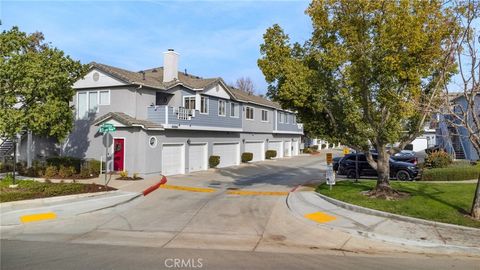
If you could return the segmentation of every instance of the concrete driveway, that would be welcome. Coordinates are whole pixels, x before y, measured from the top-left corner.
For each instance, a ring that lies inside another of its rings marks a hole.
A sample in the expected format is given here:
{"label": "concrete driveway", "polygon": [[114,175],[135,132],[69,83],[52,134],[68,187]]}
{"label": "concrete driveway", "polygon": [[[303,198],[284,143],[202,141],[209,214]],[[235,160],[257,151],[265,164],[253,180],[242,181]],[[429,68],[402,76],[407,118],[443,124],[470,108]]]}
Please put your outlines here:
{"label": "concrete driveway", "polygon": [[[300,184],[320,182],[324,179],[324,155],[304,156],[256,163],[225,169],[208,171],[169,177],[166,185],[147,196],[123,205],[63,220],[48,221],[1,228],[1,239],[6,239],[13,250],[3,251],[2,257],[12,253],[16,248],[20,252],[35,248],[28,242],[21,241],[36,241],[57,242],[57,249],[73,247],[79,248],[84,244],[101,246],[108,245],[149,248],[161,250],[172,248],[177,250],[177,256],[181,255],[182,250],[236,251],[249,252],[242,255],[245,260],[254,252],[302,254],[317,254],[339,256],[378,256],[395,257],[402,256],[410,258],[411,266],[416,265],[416,260],[408,252],[423,253],[422,249],[389,244],[371,239],[366,239],[312,224],[292,215],[286,203],[286,194]],[[459,261],[453,256],[447,265],[464,267],[477,264],[478,260]],[[39,261],[48,261],[48,258],[54,259],[55,255],[45,251],[39,257]],[[25,265],[9,260],[11,268]],[[135,260],[131,249],[125,249],[126,255]],[[134,188],[135,183],[124,187],[128,189]],[[219,260],[210,254],[211,261]],[[388,269],[397,269],[389,264]],[[421,257],[429,261],[432,257]],[[243,268],[242,264],[237,264],[238,268]],[[367,263],[364,269],[370,269]]]}

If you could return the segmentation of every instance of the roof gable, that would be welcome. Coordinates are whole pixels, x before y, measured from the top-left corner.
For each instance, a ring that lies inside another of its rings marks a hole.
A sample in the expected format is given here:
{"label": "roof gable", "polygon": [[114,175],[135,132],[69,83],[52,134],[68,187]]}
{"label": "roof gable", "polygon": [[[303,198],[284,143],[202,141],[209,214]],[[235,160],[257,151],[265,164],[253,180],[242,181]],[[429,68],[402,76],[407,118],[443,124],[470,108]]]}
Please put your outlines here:
{"label": "roof gable", "polygon": [[83,78],[75,82],[73,86],[75,88],[88,88],[101,87],[118,86],[125,85],[126,82],[118,78],[116,78],[110,74],[102,71],[96,68],[92,68]]}

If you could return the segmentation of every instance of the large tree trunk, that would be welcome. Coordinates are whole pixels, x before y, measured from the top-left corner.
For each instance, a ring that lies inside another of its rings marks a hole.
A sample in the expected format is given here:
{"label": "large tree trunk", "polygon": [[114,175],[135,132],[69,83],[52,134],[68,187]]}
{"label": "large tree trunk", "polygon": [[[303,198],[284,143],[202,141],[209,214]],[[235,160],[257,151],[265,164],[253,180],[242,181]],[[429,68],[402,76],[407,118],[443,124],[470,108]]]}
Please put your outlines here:
{"label": "large tree trunk", "polygon": [[381,192],[391,192],[391,188],[389,183],[390,175],[389,159],[390,157],[388,153],[383,149],[378,149],[377,170],[378,176],[377,180],[377,184],[375,188],[376,191]]}
{"label": "large tree trunk", "polygon": [[471,216],[475,219],[480,220],[480,174],[478,178],[478,179],[475,193],[471,211]]}

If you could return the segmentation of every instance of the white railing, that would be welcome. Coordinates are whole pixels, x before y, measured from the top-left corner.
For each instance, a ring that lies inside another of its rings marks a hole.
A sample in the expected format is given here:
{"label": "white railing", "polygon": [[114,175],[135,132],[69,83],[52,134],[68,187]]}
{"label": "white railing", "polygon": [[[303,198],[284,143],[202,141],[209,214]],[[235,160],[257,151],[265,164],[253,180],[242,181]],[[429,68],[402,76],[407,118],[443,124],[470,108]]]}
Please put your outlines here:
{"label": "white railing", "polygon": [[179,108],[174,108],[174,113],[178,114],[177,115],[177,119],[182,120],[191,120],[191,116],[192,117],[196,116],[193,114],[195,114],[194,110],[190,109],[187,109],[183,107],[177,107]]}
{"label": "white railing", "polygon": [[303,123],[297,123],[297,128],[299,129],[303,129]]}

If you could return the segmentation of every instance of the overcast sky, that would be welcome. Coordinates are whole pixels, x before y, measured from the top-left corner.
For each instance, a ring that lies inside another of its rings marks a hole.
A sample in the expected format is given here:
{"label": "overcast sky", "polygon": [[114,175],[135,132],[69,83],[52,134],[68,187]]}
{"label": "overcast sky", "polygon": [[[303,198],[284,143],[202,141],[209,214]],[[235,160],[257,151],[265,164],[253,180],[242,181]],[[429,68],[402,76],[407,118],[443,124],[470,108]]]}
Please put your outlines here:
{"label": "overcast sky", "polygon": [[267,85],[262,74],[257,65],[257,60],[260,56],[259,47],[266,29],[275,23],[280,24],[294,41],[304,42],[312,32],[309,17],[304,14],[309,1],[79,1],[7,1],[0,1],[1,30],[9,29],[13,26],[19,26],[22,31],[30,33],[36,31],[43,32],[47,41],[84,63],[94,61],[135,71],[164,65],[162,53],[171,47],[180,54],[180,70],[188,69],[188,73],[204,77],[222,77],[228,84],[240,77],[250,77],[254,82],[258,93],[265,93]]}

